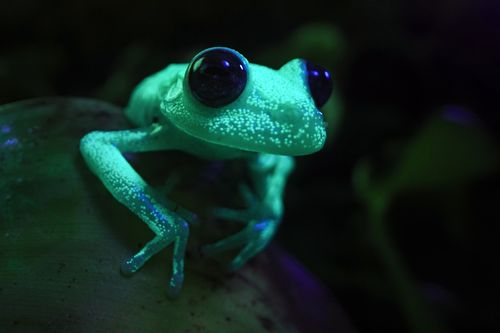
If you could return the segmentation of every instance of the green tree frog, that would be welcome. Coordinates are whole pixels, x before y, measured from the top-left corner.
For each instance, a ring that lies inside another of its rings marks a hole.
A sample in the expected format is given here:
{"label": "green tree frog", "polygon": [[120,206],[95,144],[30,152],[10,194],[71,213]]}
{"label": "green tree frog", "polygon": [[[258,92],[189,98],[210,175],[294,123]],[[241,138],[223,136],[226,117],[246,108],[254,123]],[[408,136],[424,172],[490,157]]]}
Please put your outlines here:
{"label": "green tree frog", "polygon": [[81,139],[80,150],[88,166],[115,198],[138,216],[156,235],[137,253],[121,265],[123,275],[132,275],[154,255],[173,243],[173,268],[167,291],[172,296],[178,296],[183,283],[184,259],[190,224],[195,217],[175,203],[160,195],[134,170],[124,157],[123,153],[162,150],[180,150],[207,159],[227,159],[242,158],[247,160],[253,184],[249,187],[242,185],[242,193],[249,209],[241,210],[218,207],[213,210],[214,216],[240,222],[243,226],[241,231],[217,242],[203,247],[201,252],[210,255],[233,248],[243,248],[230,264],[230,270],[236,270],[265,247],[274,235],[283,214],[283,195],[287,178],[294,166],[293,156],[309,154],[320,150],[325,142],[326,134],[324,118],[319,109],[329,98],[332,88],[332,81],[329,71],[302,59],[291,60],[277,70],[251,63],[237,51],[223,47],[213,47],[198,53],[189,64],[173,64],[145,79],[136,87],[125,110],[125,115],[135,125],[135,129],[108,132],[96,131],[86,135]]}

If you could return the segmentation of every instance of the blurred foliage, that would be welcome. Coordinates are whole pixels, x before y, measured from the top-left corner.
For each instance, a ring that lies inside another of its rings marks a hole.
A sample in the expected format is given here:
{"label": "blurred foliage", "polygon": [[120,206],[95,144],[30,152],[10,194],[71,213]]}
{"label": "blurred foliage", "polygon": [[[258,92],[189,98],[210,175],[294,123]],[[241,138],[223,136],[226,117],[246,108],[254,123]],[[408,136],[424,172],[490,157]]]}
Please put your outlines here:
{"label": "blurred foliage", "polygon": [[[418,134],[406,144],[395,166],[389,167],[389,171],[385,171],[386,175],[381,179],[370,179],[370,165],[362,162],[354,172],[354,183],[358,193],[367,200],[374,193],[391,197],[403,191],[430,190],[442,190],[450,187],[455,188],[465,186],[476,180],[492,175],[499,171],[500,153],[500,148],[492,135],[486,131],[483,126],[473,122],[474,116],[467,111],[456,107],[447,107],[452,110],[445,109],[442,113],[432,116],[427,123],[423,125]],[[468,123],[461,123],[457,120],[448,120],[451,112],[458,113],[466,119],[470,119]]]}
{"label": "blurred foliage", "polygon": [[[354,188],[366,207],[366,217],[370,226],[370,238],[385,269],[396,299],[400,304],[405,316],[415,332],[439,332],[445,330],[440,319],[433,316],[420,295],[414,278],[391,239],[386,219],[394,199],[403,192],[420,191],[442,191],[451,188],[458,192],[476,180],[490,176],[499,171],[500,149],[492,137],[473,121],[474,117],[465,111],[455,107],[448,107],[443,113],[433,116],[423,127],[416,136],[405,145],[394,166],[388,169],[381,178],[374,180],[369,161],[360,162],[353,174]],[[461,119],[469,121],[465,123],[459,122]]]}

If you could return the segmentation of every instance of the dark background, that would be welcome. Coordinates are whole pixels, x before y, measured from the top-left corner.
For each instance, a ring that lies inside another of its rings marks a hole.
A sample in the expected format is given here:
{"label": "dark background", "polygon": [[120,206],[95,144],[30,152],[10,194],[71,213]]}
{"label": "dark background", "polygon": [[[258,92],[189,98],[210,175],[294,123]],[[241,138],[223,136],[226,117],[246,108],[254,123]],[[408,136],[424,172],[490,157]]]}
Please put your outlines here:
{"label": "dark background", "polygon": [[233,1],[98,1],[92,0],[68,2],[24,0],[0,3],[0,103],[6,103],[28,98],[57,95],[94,97],[124,106],[133,87],[144,77],[172,62],[187,62],[194,53],[208,46],[223,45],[237,49],[251,61],[276,68],[293,57],[306,57],[329,68],[335,76],[335,96],[324,109],[330,124],[329,143],[321,153],[298,159],[297,172],[292,176],[286,198],[287,212],[276,240],[298,258],[326,284],[360,332],[443,332],[500,330],[497,262],[499,229],[498,133],[500,128],[497,103],[500,95],[500,4],[493,0],[408,0],[303,2],[275,1],[238,3]]}

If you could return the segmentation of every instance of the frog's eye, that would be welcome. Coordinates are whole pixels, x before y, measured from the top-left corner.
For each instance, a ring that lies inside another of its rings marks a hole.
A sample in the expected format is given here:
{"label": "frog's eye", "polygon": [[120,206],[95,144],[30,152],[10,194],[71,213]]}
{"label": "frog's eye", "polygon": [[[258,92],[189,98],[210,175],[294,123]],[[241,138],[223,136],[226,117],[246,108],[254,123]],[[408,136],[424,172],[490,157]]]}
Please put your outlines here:
{"label": "frog's eye", "polygon": [[247,81],[247,64],[241,55],[230,49],[220,47],[208,49],[195,56],[188,69],[188,81],[189,87],[194,97],[203,104],[210,107],[220,107],[228,104],[237,99],[244,89]]}
{"label": "frog's eye", "polygon": [[321,108],[326,102],[330,96],[333,88],[333,84],[330,72],[324,68],[320,66],[313,64],[308,61],[305,61],[306,65],[306,70],[308,83],[310,92],[313,99],[317,108]]}

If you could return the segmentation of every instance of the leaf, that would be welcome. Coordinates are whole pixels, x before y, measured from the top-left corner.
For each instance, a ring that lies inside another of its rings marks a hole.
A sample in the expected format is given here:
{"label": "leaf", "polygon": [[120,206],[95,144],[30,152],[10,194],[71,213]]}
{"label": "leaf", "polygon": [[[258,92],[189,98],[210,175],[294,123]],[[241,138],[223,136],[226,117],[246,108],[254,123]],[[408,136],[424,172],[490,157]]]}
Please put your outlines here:
{"label": "leaf", "polygon": [[[428,122],[410,142],[404,151],[392,174],[385,181],[385,186],[393,191],[420,189],[439,189],[445,187],[452,187],[461,186],[497,171],[499,164],[499,147],[489,133],[483,127],[456,121],[451,121],[439,115],[431,118]],[[463,118],[468,118],[464,113]]]}

